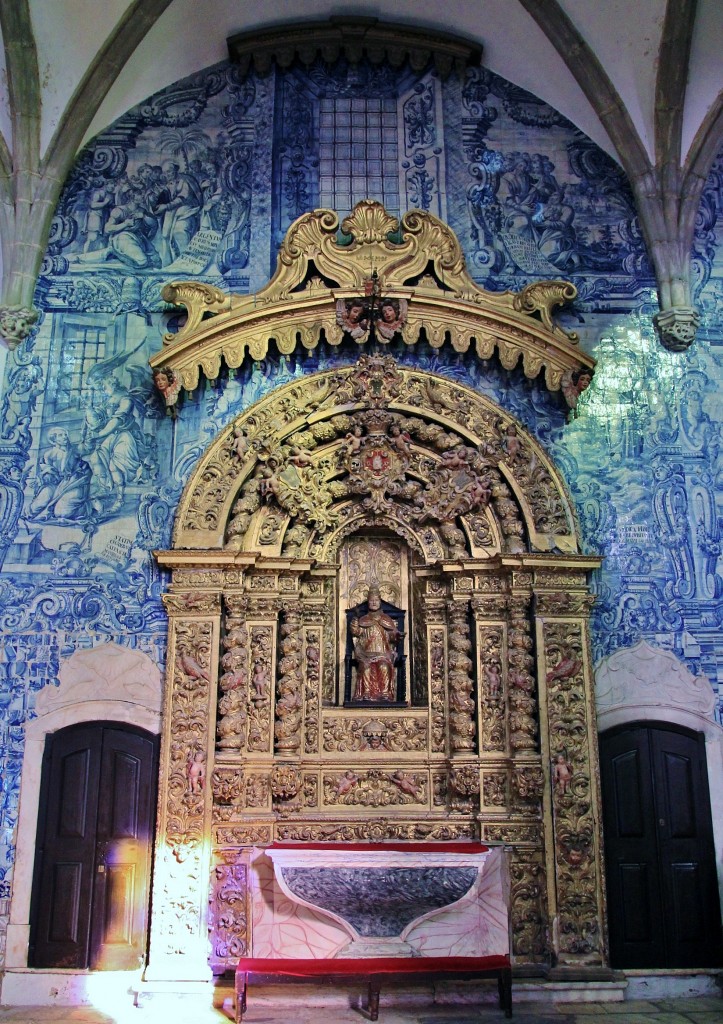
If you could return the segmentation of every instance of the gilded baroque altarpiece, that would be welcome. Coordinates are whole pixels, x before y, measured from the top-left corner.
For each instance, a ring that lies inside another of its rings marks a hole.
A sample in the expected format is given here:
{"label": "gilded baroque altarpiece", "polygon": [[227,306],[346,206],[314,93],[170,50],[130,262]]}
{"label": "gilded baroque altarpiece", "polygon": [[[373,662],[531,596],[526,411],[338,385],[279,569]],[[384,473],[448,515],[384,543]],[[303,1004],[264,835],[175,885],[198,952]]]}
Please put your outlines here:
{"label": "gilded baroque altarpiece", "polygon": [[[346,842],[480,840],[512,848],[511,911],[515,962],[604,967],[606,960],[596,735],[587,625],[591,599],[585,578],[600,560],[578,553],[574,515],[559,474],[539,443],[493,402],[450,380],[398,365],[382,346],[370,344],[355,363],[280,387],[222,432],[201,460],[181,497],[171,551],[157,552],[158,562],[173,572],[168,594],[169,638],[151,957],[209,954],[216,970],[253,951],[253,918],[248,891],[249,852],[277,840]],[[365,703],[344,700],[345,614],[372,586],[405,617],[402,701]],[[569,346],[539,321],[535,322],[557,352]],[[383,246],[370,223],[368,245]],[[215,346],[228,325],[220,314]],[[279,301],[293,310],[292,288]],[[208,320],[195,325],[208,338]]]}

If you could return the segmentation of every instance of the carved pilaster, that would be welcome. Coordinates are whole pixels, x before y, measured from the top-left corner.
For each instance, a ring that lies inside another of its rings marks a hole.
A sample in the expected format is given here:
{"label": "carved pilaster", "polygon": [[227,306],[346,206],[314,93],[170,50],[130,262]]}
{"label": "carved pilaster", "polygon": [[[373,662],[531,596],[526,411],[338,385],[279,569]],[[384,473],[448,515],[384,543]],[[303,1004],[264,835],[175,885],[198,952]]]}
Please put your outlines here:
{"label": "carved pilaster", "polygon": [[320,714],[322,698],[322,683],[324,668],[324,640],[325,602],[321,580],[315,580],[306,584],[303,605],[304,628],[303,633],[304,644],[303,651],[304,701],[304,752],[309,754],[318,753],[320,740]]}
{"label": "carved pilaster", "polygon": [[211,889],[209,905],[209,933],[211,937],[211,966],[215,973],[234,967],[239,958],[248,954],[249,945],[248,924],[249,918],[247,865],[240,860],[240,852],[236,850],[222,850],[217,852],[211,878]]}
{"label": "carved pilaster", "polygon": [[455,600],[448,602],[449,638],[448,665],[450,740],[451,753],[475,750],[476,726],[475,702],[472,695],[473,689],[470,631],[468,616],[468,601]]}
{"label": "carved pilaster", "polygon": [[544,962],[549,958],[545,868],[544,857],[541,850],[517,848],[514,852],[511,865],[511,892],[512,946],[514,956],[524,962]]}
{"label": "carved pilaster", "polygon": [[505,595],[479,595],[471,599],[477,634],[479,707],[480,721],[480,748],[482,753],[503,753],[507,751],[506,723],[506,687],[503,660],[505,649],[505,625],[502,619],[506,605]]}
{"label": "carved pilaster", "polygon": [[508,633],[508,673],[510,713],[509,718],[510,742],[513,752],[538,750],[537,707],[535,689],[533,648],[534,644],[531,632],[529,601],[527,596],[518,594],[511,597]]}
{"label": "carved pilaster", "polygon": [[548,878],[548,889],[554,880],[556,954],[558,964],[605,964],[603,881],[600,825],[597,738],[594,717],[593,690],[585,623],[590,597],[585,592],[541,594],[537,603],[541,674],[544,678],[551,785],[554,868],[554,878]]}
{"label": "carved pilaster", "polygon": [[225,631],[222,642],[224,652],[221,657],[221,674],[219,680],[219,696],[217,728],[217,747],[224,750],[246,750],[249,697],[249,635],[245,620],[249,600],[239,595],[226,595]]}
{"label": "carved pilaster", "polygon": [[166,724],[161,757],[162,771],[159,798],[158,835],[154,871],[149,977],[161,977],[166,969],[164,962],[174,961],[174,977],[181,963],[184,978],[205,977],[207,960],[206,893],[210,867],[207,837],[211,823],[211,796],[207,782],[212,766],[215,725],[216,671],[220,617],[219,601],[217,595],[175,594],[167,596],[166,607],[170,617],[165,699]]}
{"label": "carved pilaster", "polygon": [[447,662],[447,629],[444,602],[436,597],[425,597],[424,608],[427,636],[427,663],[429,667],[429,690],[431,739],[431,751],[437,753],[446,752],[447,692],[446,670]]}
{"label": "carved pilaster", "polygon": [[275,734],[275,750],[286,755],[293,755],[301,753],[302,737],[303,686],[302,672],[303,628],[301,606],[298,602],[288,601],[283,608],[283,621],[281,627],[280,658],[278,669]]}

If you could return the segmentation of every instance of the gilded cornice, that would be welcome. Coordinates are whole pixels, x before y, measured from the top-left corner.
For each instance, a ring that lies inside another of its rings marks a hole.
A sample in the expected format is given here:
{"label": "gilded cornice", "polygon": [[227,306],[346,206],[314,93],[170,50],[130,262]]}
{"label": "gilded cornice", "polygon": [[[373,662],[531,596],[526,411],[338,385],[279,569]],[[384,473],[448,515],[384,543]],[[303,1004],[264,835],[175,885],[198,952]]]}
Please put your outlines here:
{"label": "gilded cornice", "polygon": [[226,294],[211,285],[182,280],[165,285],[162,295],[167,302],[187,308],[187,322],[177,334],[165,334],[163,349],[149,360],[153,371],[170,370],[178,384],[190,392],[197,387],[201,371],[210,379],[218,377],[223,359],[230,368],[239,367],[247,356],[255,360],[264,359],[273,343],[281,354],[291,354],[298,342],[311,351],[323,336],[330,345],[340,345],[345,331],[337,320],[337,302],[361,295],[375,270],[383,297],[407,302],[407,315],[399,332],[406,345],[415,345],[423,332],[432,348],[448,343],[458,352],[473,350],[480,359],[490,359],[496,350],[504,367],[511,370],[521,358],[525,375],[532,380],[543,370],[548,390],[559,390],[565,374],[596,365],[593,359],[578,349],[576,336],[563,331],[552,319],[553,309],[576,298],[573,284],[561,280],[532,283],[519,292],[492,293],[478,287],[468,274],[459,241],[448,226],[428,212],[413,210],[397,221],[376,201],[362,200],[341,224],[332,210],[317,210],[303,215],[292,224],[279,251],[276,271],[266,286],[255,295]]}

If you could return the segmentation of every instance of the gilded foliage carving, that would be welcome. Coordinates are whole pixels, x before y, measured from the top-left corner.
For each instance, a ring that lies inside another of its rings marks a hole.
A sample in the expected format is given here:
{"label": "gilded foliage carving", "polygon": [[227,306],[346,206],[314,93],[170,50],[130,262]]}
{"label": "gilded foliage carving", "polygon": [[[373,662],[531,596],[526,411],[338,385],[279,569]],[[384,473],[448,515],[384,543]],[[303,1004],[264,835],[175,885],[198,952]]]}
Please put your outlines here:
{"label": "gilded foliage carving", "polygon": [[[393,515],[414,546],[423,545],[427,559],[470,557],[470,544],[490,550],[502,546],[507,553],[524,553],[530,539],[548,549],[552,535],[569,550],[574,550],[573,521],[568,502],[543,450],[521,427],[505,419],[479,395],[428,374],[401,369],[389,355],[364,355],[355,367],[325,373],[308,380],[308,394],[295,383],[280,389],[227,429],[206,457],[183,504],[176,527],[179,543],[184,529],[194,530],[188,541],[197,544],[201,530],[213,547],[224,532],[227,548],[252,550],[258,545],[280,545],[285,555],[317,557],[348,521],[351,500],[358,515]],[[406,415],[389,407],[396,401],[419,408],[419,415]],[[514,492],[524,495],[522,511]],[[350,414],[349,403],[362,405]]]}
{"label": "gilded foliage carving", "polygon": [[221,658],[222,673],[219,679],[220,698],[218,703],[217,744],[219,749],[245,749],[249,695],[249,652],[248,648],[249,636],[244,620],[246,602],[235,602],[233,608],[227,610],[225,625],[226,631],[222,641],[224,652]]}
{"label": "gilded foliage carving", "polygon": [[296,796],[302,784],[302,773],[293,766],[285,764],[275,764],[271,771],[270,782],[271,793],[275,801],[284,801],[289,800]]}
{"label": "gilded foliage carving", "polygon": [[222,862],[215,865],[212,878],[212,887],[209,910],[209,932],[212,944],[211,963],[213,967],[234,967],[240,957],[247,955],[248,945],[247,879],[247,867],[243,864],[235,863],[236,851],[218,854]]}
{"label": "gilded foliage carving", "polygon": [[[548,934],[544,858],[542,852],[516,850],[513,856],[511,867],[511,891],[512,943],[514,955],[528,961],[543,960],[548,956]],[[516,841],[511,835],[498,837],[511,842]]]}
{"label": "gilded foliage carving", "polygon": [[310,842],[317,841],[367,841],[378,842],[388,840],[407,840],[452,841],[477,838],[477,825],[471,822],[450,823],[416,822],[395,822],[383,820],[344,824],[333,823],[304,825],[290,825],[278,824],[277,833],[278,839]]}
{"label": "gilded foliage carving", "polygon": [[303,626],[302,621],[301,606],[296,603],[287,603],[284,609],[281,628],[280,655],[278,667],[276,710],[276,720],[274,730],[276,751],[286,754],[291,754],[300,751],[302,740],[303,681],[301,670],[302,660]]}
{"label": "gilded foliage carving", "polygon": [[486,752],[505,751],[505,692],[502,657],[503,631],[502,626],[489,626],[480,624],[478,628],[479,678],[481,714],[481,732],[482,750]]}
{"label": "gilded foliage carving", "polygon": [[534,674],[533,640],[530,633],[529,602],[527,598],[519,595],[511,598],[508,634],[508,672],[510,712],[509,716],[510,742],[514,751],[537,749],[537,724],[535,716],[537,711],[536,688]]}
{"label": "gilded foliage carving", "polygon": [[427,749],[427,724],[425,719],[402,716],[393,719],[385,716],[384,721],[367,717],[351,718],[339,718],[327,717],[324,722],[324,750],[328,752],[369,751],[422,751]]}
{"label": "gilded foliage carving", "polygon": [[457,812],[472,813],[479,809],[480,780],[478,767],[474,765],[458,765],[452,769],[449,775],[449,782],[448,789],[450,801],[450,809]]}
{"label": "gilded foliage carving", "polygon": [[305,630],[304,638],[305,642],[304,654],[305,676],[305,719],[304,723],[305,733],[305,741],[304,748],[306,753],[313,753],[318,750],[319,740],[319,727],[321,672],[322,633],[319,627],[310,627]]}
{"label": "gilded foliage carving", "polygon": [[270,780],[268,774],[254,773],[250,773],[246,779],[245,802],[247,808],[264,808],[268,806],[270,798]]}
{"label": "gilded foliage carving", "polygon": [[581,623],[574,620],[544,623],[544,649],[548,698],[549,733],[552,756],[553,804],[555,827],[555,855],[557,874],[560,955],[588,959],[601,956],[600,912],[596,868],[597,857],[594,809],[592,805],[591,766],[592,753],[589,743],[589,711],[583,674],[585,654]]}
{"label": "gilded foliage carving", "polygon": [[393,772],[385,772],[374,769],[357,773],[351,769],[337,774],[324,774],[323,779],[324,804],[329,805],[376,807],[410,804],[426,804],[428,796],[428,777],[426,773],[417,773],[398,769]]}
{"label": "gilded foliage carving", "polygon": [[265,845],[270,843],[272,839],[272,830],[270,826],[257,825],[247,826],[218,827],[215,831],[217,844],[227,846],[244,846]]}
{"label": "gilded foliage carving", "polygon": [[516,767],[512,773],[512,789],[515,804],[526,810],[534,808],[539,814],[541,808],[541,802],[543,794],[544,780],[542,769],[537,766]]}
{"label": "gilded foliage carving", "polygon": [[204,796],[203,775],[194,768],[195,782],[191,772],[191,765],[205,765],[208,705],[211,674],[211,655],[212,625],[211,621],[190,621],[176,620],[175,625],[175,645],[176,655],[173,673],[170,707],[170,731],[171,735],[170,764],[168,769],[166,835],[177,861],[182,862],[202,840],[204,825]]}
{"label": "gilded foliage carving", "polygon": [[471,645],[467,602],[450,601],[449,606],[449,637],[448,666],[450,739],[452,752],[473,750],[475,745],[476,728],[475,715],[475,703],[472,696],[473,686],[472,672],[473,664],[470,657]]}
{"label": "gilded foliage carving", "polygon": [[507,805],[507,777],[505,772],[485,772],[483,779],[483,797],[485,805],[498,807]]}
{"label": "gilded foliage carving", "polygon": [[429,659],[432,751],[437,752],[444,752],[446,740],[446,632],[445,626],[432,626],[429,630]]}
{"label": "gilded foliage carving", "polygon": [[270,746],[273,655],[274,628],[269,625],[253,625],[250,629],[250,650],[252,670],[249,691],[248,714],[248,739],[247,743],[249,751],[268,751]]}
{"label": "gilded foliage carving", "polygon": [[245,790],[245,780],[241,769],[216,767],[212,775],[211,783],[214,802],[221,805],[238,805],[242,803]]}

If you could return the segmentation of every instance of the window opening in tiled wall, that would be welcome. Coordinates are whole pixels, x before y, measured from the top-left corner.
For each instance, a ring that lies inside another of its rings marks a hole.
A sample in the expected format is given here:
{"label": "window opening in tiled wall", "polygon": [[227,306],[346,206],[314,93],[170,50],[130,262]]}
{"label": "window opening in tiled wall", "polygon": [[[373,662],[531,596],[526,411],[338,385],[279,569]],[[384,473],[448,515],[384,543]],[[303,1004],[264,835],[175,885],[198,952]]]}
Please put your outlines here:
{"label": "window opening in tiled wall", "polygon": [[399,214],[398,150],[396,98],[329,97],[320,99],[321,130],[320,135],[320,197],[322,207],[334,209],[342,216],[350,212],[356,202],[367,197],[382,201],[389,212]]}

